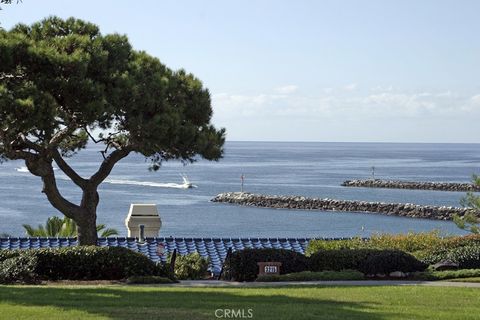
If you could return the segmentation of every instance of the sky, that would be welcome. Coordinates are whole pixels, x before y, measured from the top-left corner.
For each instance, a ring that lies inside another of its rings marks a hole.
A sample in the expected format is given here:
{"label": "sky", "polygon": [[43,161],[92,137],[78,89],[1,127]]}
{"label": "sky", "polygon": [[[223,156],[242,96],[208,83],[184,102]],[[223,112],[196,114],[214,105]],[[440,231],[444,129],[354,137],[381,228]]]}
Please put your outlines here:
{"label": "sky", "polygon": [[66,18],[72,16],[96,23],[103,34],[114,33],[126,34],[135,49],[146,51],[173,69],[183,68],[197,76],[211,92],[214,115],[212,120],[215,126],[227,128],[227,140],[236,141],[456,142],[480,143],[480,19],[480,1],[454,0],[378,0],[309,0],[237,0],[221,1],[205,0],[147,1],[105,0],[99,1],[23,0],[20,4],[3,5],[0,14],[0,24],[7,29],[20,22],[29,24],[51,15]]}

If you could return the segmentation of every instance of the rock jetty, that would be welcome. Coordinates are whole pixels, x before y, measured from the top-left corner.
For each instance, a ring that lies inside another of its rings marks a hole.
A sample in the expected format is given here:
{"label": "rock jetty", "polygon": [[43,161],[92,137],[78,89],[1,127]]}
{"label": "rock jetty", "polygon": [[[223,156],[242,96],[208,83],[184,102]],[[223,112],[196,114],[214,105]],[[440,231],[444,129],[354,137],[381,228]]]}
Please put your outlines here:
{"label": "rock jetty", "polygon": [[480,186],[475,185],[471,183],[463,183],[441,182],[425,182],[403,181],[392,180],[370,179],[365,179],[363,180],[348,180],[342,183],[342,186],[349,187],[357,187],[380,188],[405,189],[420,190],[452,191],[465,192],[480,192]]}
{"label": "rock jetty", "polygon": [[466,208],[439,206],[420,205],[405,203],[392,203],[374,202],[343,200],[311,198],[300,196],[287,196],[265,195],[237,192],[221,193],[210,201],[240,205],[270,208],[333,211],[361,213],[374,213],[386,215],[439,220],[451,220],[455,214],[462,216],[470,210]]}

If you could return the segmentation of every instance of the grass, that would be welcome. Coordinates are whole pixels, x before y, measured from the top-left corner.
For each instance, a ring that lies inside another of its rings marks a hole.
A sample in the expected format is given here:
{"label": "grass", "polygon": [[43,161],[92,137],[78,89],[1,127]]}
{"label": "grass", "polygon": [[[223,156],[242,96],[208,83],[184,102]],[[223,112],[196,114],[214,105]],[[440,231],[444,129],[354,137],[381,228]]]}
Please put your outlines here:
{"label": "grass", "polygon": [[179,282],[168,278],[157,276],[133,276],[129,278],[125,281],[129,284],[169,284],[175,283]]}
{"label": "grass", "polygon": [[291,281],[318,281],[341,280],[361,280],[365,279],[364,274],[358,271],[350,270],[345,270],[343,271],[328,271],[316,272],[306,271],[302,272],[279,275],[266,275],[260,276],[255,280],[258,282],[268,282]]}
{"label": "grass", "polygon": [[221,309],[243,310],[248,317],[248,309],[252,309],[253,319],[365,319],[371,320],[390,319],[477,319],[480,312],[479,298],[480,289],[474,288],[402,286],[366,287],[316,287],[312,286],[298,287],[234,288],[197,288],[138,286],[0,286],[0,319],[121,319],[216,319],[214,310]]}
{"label": "grass", "polygon": [[472,277],[470,278],[460,278],[448,280],[448,281],[457,282],[467,282],[476,283],[480,283],[480,277]]}
{"label": "grass", "polygon": [[414,275],[414,279],[419,280],[447,280],[461,278],[471,278],[480,277],[480,269],[462,269],[460,270],[433,271],[429,270],[422,272],[416,272]]}

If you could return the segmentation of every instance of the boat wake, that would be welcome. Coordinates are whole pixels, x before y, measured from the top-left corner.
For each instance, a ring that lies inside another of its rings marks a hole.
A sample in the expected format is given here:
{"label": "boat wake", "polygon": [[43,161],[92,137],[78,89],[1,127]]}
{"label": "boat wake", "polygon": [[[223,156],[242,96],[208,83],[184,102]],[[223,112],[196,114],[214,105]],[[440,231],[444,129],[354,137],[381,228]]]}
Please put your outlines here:
{"label": "boat wake", "polygon": [[[124,179],[106,179],[104,183],[123,185],[132,185],[153,187],[164,188],[186,189],[193,188],[197,188],[197,186],[191,183],[187,176],[185,174],[181,174],[182,179],[184,183],[161,183],[145,181],[139,181]],[[29,173],[28,168],[24,166],[15,168],[16,171],[20,173]],[[67,177],[60,176],[59,179],[66,180],[71,180]],[[54,168],[55,171],[59,168]]]}
{"label": "boat wake", "polygon": [[[19,167],[15,168],[16,171],[22,173],[29,173],[29,171],[27,167],[25,166],[21,166],[23,167]],[[55,171],[59,169],[55,167],[52,169],[55,170]]]}
{"label": "boat wake", "polygon": [[187,189],[192,188],[197,188],[197,186],[191,183],[186,175],[182,175],[183,182],[182,184],[174,183],[161,183],[144,181],[140,181],[121,179],[106,179],[105,182],[110,184],[129,185],[145,186],[163,188]]}

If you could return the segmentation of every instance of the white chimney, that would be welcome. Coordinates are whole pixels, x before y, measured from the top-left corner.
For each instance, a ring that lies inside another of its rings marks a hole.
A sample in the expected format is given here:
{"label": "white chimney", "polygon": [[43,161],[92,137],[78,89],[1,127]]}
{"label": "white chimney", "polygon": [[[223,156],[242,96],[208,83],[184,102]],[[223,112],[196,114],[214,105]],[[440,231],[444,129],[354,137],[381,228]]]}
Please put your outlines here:
{"label": "white chimney", "polygon": [[143,225],[144,237],[158,237],[160,229],[162,224],[157,208],[155,204],[131,204],[129,212],[125,221],[126,226],[128,231],[128,237],[140,237],[140,225]]}

